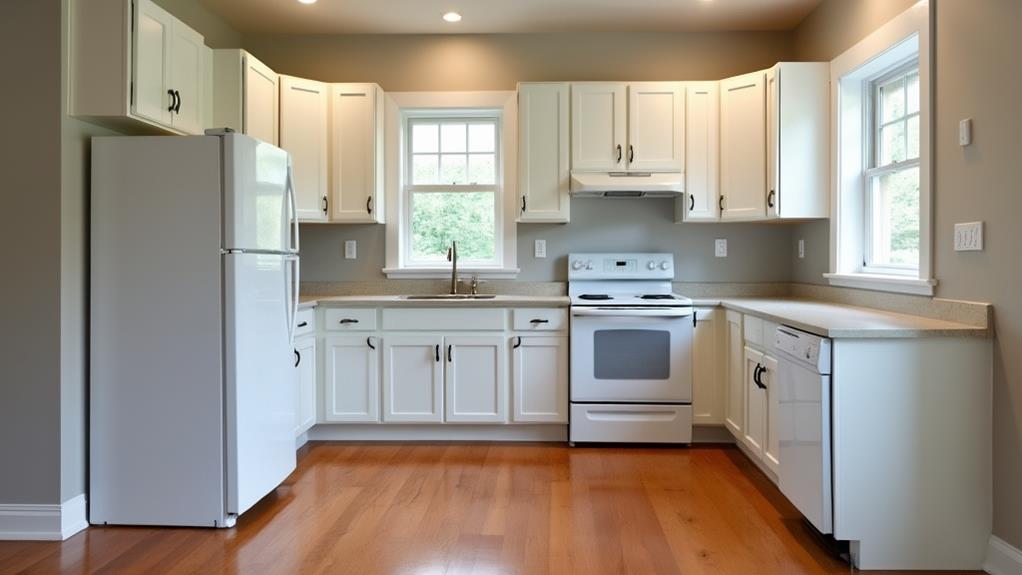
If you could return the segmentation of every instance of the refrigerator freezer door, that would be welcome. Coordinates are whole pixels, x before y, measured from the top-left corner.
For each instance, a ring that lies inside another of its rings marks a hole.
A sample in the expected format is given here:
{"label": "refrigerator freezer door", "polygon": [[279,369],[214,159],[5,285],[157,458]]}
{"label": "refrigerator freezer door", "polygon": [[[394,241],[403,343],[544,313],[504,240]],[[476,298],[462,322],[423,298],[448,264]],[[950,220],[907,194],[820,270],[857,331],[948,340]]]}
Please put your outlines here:
{"label": "refrigerator freezer door", "polygon": [[290,157],[284,150],[244,135],[232,133],[222,136],[224,163],[224,248],[230,250],[284,253],[297,251],[297,221],[294,216],[290,180]]}
{"label": "refrigerator freezer door", "polygon": [[288,271],[294,256],[244,253],[225,255],[225,302],[227,453],[228,513],[241,514],[282,482],[296,467],[294,432],[296,417],[295,394],[298,373],[292,368],[294,355],[289,340],[289,326],[292,319],[291,278]]}

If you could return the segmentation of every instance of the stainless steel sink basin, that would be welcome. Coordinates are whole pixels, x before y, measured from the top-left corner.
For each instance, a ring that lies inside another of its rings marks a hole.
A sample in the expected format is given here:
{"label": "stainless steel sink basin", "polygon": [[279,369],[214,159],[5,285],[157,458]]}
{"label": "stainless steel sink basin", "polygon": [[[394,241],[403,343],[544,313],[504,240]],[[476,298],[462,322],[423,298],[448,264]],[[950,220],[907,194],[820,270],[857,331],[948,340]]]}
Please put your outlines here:
{"label": "stainless steel sink basin", "polygon": [[494,294],[478,294],[474,295],[470,294],[435,294],[433,295],[410,295],[402,296],[403,299],[410,300],[436,300],[440,301],[445,300],[481,300],[494,299],[498,297]]}

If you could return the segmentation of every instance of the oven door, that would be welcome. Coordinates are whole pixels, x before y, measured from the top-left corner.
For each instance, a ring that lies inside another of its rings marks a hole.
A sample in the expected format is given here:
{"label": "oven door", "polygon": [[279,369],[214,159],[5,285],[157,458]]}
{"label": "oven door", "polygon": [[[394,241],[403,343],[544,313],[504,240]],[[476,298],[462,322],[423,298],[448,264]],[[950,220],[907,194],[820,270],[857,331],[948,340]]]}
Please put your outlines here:
{"label": "oven door", "polygon": [[577,402],[689,403],[692,395],[692,371],[691,356],[693,332],[692,308],[675,308],[583,307],[571,307],[571,400]]}

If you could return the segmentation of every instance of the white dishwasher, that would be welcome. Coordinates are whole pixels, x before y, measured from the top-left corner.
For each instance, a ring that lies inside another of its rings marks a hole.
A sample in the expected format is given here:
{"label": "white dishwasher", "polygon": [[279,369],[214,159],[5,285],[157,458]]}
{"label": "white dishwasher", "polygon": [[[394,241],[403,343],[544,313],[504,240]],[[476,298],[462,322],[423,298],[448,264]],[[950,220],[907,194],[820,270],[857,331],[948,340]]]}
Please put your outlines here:
{"label": "white dishwasher", "polygon": [[780,474],[780,490],[821,533],[828,534],[833,533],[831,397],[831,340],[786,326],[779,326],[775,332],[775,347],[779,359],[778,388],[779,409],[778,420]]}

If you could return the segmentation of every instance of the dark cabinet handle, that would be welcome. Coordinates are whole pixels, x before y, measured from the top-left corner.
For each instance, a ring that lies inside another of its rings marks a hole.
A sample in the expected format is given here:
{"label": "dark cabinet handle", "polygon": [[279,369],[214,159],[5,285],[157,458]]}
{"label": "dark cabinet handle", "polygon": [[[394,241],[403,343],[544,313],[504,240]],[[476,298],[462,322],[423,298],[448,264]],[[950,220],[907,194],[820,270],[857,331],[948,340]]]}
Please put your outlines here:
{"label": "dark cabinet handle", "polygon": [[629,164],[633,163],[634,159],[634,148],[632,144],[629,144],[629,156],[628,160]]}
{"label": "dark cabinet handle", "polygon": [[525,195],[523,195],[522,198],[522,203],[521,212],[524,213],[526,212],[527,201]]}
{"label": "dark cabinet handle", "polygon": [[328,197],[323,195],[322,200],[322,210],[324,214],[328,213],[329,203]]}
{"label": "dark cabinet handle", "polygon": [[616,146],[617,156],[617,163],[620,163],[622,159],[622,147],[620,144]]}
{"label": "dark cabinet handle", "polygon": [[438,343],[435,347],[435,360],[436,362],[440,362],[440,346]]}
{"label": "dark cabinet handle", "polygon": [[295,358],[295,362],[294,367],[298,367],[301,361],[301,356],[300,352],[296,349],[294,350]]}
{"label": "dark cabinet handle", "polygon": [[725,198],[723,195],[719,197],[718,204],[719,209],[721,213],[724,211],[724,204]]}
{"label": "dark cabinet handle", "polygon": [[355,324],[359,323],[359,320],[355,319],[344,318],[346,319],[340,319],[339,323],[343,325],[351,324]]}
{"label": "dark cabinet handle", "polygon": [[549,323],[550,320],[546,319],[533,319],[529,321],[531,322],[530,323],[535,325],[540,324],[545,324]]}
{"label": "dark cabinet handle", "polygon": [[303,328],[308,326],[308,322],[303,321],[296,326],[299,328]]}
{"label": "dark cabinet handle", "polygon": [[447,360],[449,363],[452,362],[452,351],[453,345],[448,345],[447,348]]}
{"label": "dark cabinet handle", "polygon": [[776,195],[775,190],[770,190],[767,197],[767,201],[768,207],[773,208],[775,205],[774,199]]}
{"label": "dark cabinet handle", "polygon": [[366,206],[367,212],[371,215],[373,211],[372,204],[373,198],[374,197],[370,196],[367,199]]}
{"label": "dark cabinet handle", "polygon": [[762,373],[768,371],[758,363],[754,372],[753,379],[754,383],[761,389],[767,389],[766,385],[761,380]]}
{"label": "dark cabinet handle", "polygon": [[171,103],[168,109],[169,112],[174,112],[176,103],[177,102],[177,98],[176,94],[174,90],[167,90],[167,94],[171,96]]}
{"label": "dark cabinet handle", "polygon": [[369,348],[373,350],[377,350],[373,343],[372,340],[372,336],[368,336],[366,341]]}
{"label": "dark cabinet handle", "polygon": [[175,113],[180,114],[180,110],[182,102],[182,99],[179,91],[175,90],[176,99],[176,103],[174,111]]}
{"label": "dark cabinet handle", "polygon": [[520,336],[516,337],[516,341],[513,346],[513,349],[518,349],[522,344],[522,339]]}
{"label": "dark cabinet handle", "polygon": [[690,194],[689,195],[689,211],[693,211],[694,209],[694,195]]}

